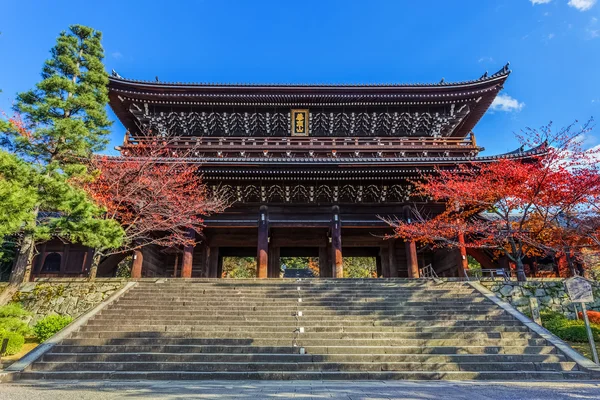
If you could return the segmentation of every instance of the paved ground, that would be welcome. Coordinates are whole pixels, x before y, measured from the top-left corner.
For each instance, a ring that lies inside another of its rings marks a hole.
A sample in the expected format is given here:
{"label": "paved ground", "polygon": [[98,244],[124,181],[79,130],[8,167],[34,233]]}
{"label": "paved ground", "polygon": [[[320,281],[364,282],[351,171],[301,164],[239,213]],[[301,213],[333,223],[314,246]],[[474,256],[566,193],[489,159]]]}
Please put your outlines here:
{"label": "paved ground", "polygon": [[23,381],[15,383],[0,384],[0,399],[54,400],[155,399],[181,400],[188,399],[316,399],[376,400],[391,399],[425,399],[506,400],[537,399],[544,400],[567,399],[600,399],[600,382],[449,382],[445,381],[425,382],[403,381],[384,382],[378,381],[365,382],[273,381],[213,381],[209,382],[185,381],[115,382],[111,381],[89,382],[63,381],[42,381],[32,382]]}

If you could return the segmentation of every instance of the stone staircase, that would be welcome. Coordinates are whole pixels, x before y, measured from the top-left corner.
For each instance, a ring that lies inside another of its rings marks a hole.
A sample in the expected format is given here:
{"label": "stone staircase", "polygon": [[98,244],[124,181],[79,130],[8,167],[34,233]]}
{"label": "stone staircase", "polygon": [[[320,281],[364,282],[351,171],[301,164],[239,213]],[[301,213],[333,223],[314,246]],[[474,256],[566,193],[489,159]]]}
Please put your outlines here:
{"label": "stone staircase", "polygon": [[545,340],[539,337],[467,284],[460,282],[436,283],[429,281],[399,279],[345,280],[321,279],[296,280],[288,279],[250,280],[167,279],[158,281],[142,281],[92,319],[78,331],[54,347],[24,372],[20,378],[31,379],[379,379],[549,379],[584,378],[588,376]]}

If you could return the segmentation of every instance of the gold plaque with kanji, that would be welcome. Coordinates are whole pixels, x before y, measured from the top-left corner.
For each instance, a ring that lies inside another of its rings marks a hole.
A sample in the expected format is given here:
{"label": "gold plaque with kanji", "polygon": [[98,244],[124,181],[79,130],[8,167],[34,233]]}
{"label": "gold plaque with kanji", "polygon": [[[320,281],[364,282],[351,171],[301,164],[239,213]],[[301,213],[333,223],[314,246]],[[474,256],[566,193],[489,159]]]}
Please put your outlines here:
{"label": "gold plaque with kanji", "polygon": [[291,109],[291,136],[308,136],[309,124],[309,109]]}

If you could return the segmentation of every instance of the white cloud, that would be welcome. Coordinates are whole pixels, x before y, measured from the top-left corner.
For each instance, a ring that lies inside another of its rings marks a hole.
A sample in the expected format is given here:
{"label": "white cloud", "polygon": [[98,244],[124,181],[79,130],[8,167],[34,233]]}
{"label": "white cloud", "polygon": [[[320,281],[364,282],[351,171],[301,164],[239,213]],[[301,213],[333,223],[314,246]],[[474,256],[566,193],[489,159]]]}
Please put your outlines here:
{"label": "white cloud", "polygon": [[580,11],[586,11],[593,7],[597,0],[569,0],[568,5],[577,9]]}
{"label": "white cloud", "polygon": [[116,59],[121,59],[123,57],[122,53],[121,53],[118,51],[111,53],[111,56]]}
{"label": "white cloud", "polygon": [[585,30],[589,39],[593,39],[599,37],[600,37],[600,29],[597,28],[598,18],[594,17],[592,17],[588,25]]}
{"label": "white cloud", "polygon": [[533,4],[531,5],[546,4],[551,2],[551,0],[531,0],[529,1]]}
{"label": "white cloud", "polygon": [[494,61],[495,60],[491,57],[484,57],[486,56],[479,58],[478,63],[493,63]]}
{"label": "white cloud", "polygon": [[547,37],[549,41],[550,40],[552,39],[556,36],[555,35],[554,33],[550,33]]}
{"label": "white cloud", "polygon": [[491,105],[491,109],[496,111],[513,112],[517,112],[521,110],[525,105],[525,103],[519,101],[513,98],[507,94],[502,93],[497,96],[494,100]]}

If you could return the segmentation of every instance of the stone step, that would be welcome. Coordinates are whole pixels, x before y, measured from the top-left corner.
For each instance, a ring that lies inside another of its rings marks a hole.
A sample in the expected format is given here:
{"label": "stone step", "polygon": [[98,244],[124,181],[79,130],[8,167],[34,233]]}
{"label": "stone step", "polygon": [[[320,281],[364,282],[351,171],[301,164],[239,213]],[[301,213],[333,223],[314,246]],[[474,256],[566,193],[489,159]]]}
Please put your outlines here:
{"label": "stone step", "polygon": [[[421,318],[415,318],[410,320],[407,318],[388,316],[378,318],[371,316],[303,316],[299,318],[303,325],[333,325],[337,324],[346,325],[365,325],[396,326],[400,325],[408,327],[446,326],[453,327],[478,327],[519,326],[523,325],[515,319],[501,318],[496,318],[472,320],[445,319],[447,320],[434,319],[430,320]],[[280,316],[276,318],[271,318],[259,315],[255,316],[250,316],[239,315],[219,318],[218,316],[199,316],[195,321],[201,324],[212,325],[243,325],[247,323],[252,323],[269,325],[288,324],[296,324],[297,318],[293,316]],[[114,318],[113,325],[129,319]],[[144,318],[153,316],[148,314]],[[157,315],[157,319],[163,318]]]}
{"label": "stone step", "polygon": [[[153,328],[149,326],[137,327],[133,326],[127,327],[106,327],[86,326],[81,329],[76,337],[95,337],[97,333],[105,337],[111,334],[130,337],[176,337],[186,335],[186,337],[237,338],[264,338],[265,336],[281,338],[287,338],[294,334],[296,328],[275,331],[267,330],[230,330],[226,329],[218,330],[202,329],[202,327],[174,326],[160,327]],[[448,332],[423,333],[409,332],[348,331],[330,331],[316,330],[306,327],[303,333],[298,333],[298,337],[304,339],[322,338],[327,339],[447,339],[475,340],[494,339],[538,339],[537,335],[527,332],[505,333],[492,333],[482,332],[478,333]]]}
{"label": "stone step", "polygon": [[[383,325],[370,321],[330,321],[326,323],[312,324],[306,324],[304,320],[301,325],[307,330],[328,332],[327,331],[339,332],[344,331],[363,331],[367,329],[376,332],[406,332],[443,333],[447,332],[478,333],[483,332],[491,334],[498,332],[522,333],[530,331],[525,327],[520,325],[506,326],[502,325],[496,326],[470,326],[472,327],[441,325],[442,326],[430,325],[419,327],[402,325],[397,327],[395,324]],[[255,322],[243,321],[230,321],[226,323],[216,320],[214,324],[201,323],[198,328],[203,327],[206,331],[215,330],[246,331],[256,330],[281,331],[287,332],[298,327],[293,321],[286,323],[279,322],[268,324],[264,321]],[[119,322],[119,326],[152,324],[171,325],[187,325],[191,322],[198,322],[194,319],[187,320],[167,319],[141,319],[131,318]],[[96,317],[88,322],[87,326],[115,326],[115,319]]]}
{"label": "stone step", "polygon": [[273,362],[359,362],[363,363],[378,362],[382,363],[391,362],[434,363],[481,363],[486,362],[519,363],[566,362],[565,356],[556,354],[540,355],[536,354],[514,355],[497,354],[493,355],[468,354],[448,355],[422,354],[296,354],[262,353],[254,354],[244,353],[240,354],[232,353],[121,353],[76,353],[52,352],[43,356],[43,361],[48,362],[130,362],[134,361],[141,362]]}
{"label": "stone step", "polygon": [[[305,310],[301,308],[297,311],[302,311],[305,318],[314,317],[331,318],[342,317],[365,316],[373,317],[376,316],[388,316],[408,321],[415,320],[449,320],[462,319],[466,317],[473,321],[484,320],[512,320],[513,318],[507,313],[500,311],[484,313],[470,312],[463,313],[453,312],[442,312],[423,314],[419,314],[404,312],[393,310],[355,310],[350,313],[344,313],[344,310],[323,310],[319,309]],[[268,315],[272,318],[281,318],[293,317],[297,310],[273,310],[268,312],[258,308],[250,310],[200,310],[194,309],[188,311],[194,313],[203,318],[212,316],[225,318],[239,316],[245,316],[250,317],[255,316]],[[124,307],[116,307],[114,311],[121,311],[126,315],[136,309]],[[160,309],[160,311],[169,311]]]}
{"label": "stone step", "polygon": [[[110,345],[106,339],[67,339],[53,348],[52,353],[96,353],[100,352],[109,353],[120,353],[127,352],[131,353],[144,352],[177,353],[222,353],[251,354],[280,353],[295,354],[299,353],[299,347],[293,347],[288,345],[276,347],[272,346],[240,345],[180,345],[158,344],[156,340],[147,341],[146,344],[132,344],[130,340],[114,339]],[[552,346],[466,346],[463,342],[463,346],[438,346],[434,347],[418,346],[329,346],[304,346],[307,353],[312,354],[434,354],[438,355],[495,354],[517,355],[532,354],[538,355],[557,354],[556,348]]]}
{"label": "stone step", "polygon": [[247,335],[231,333],[227,335],[213,335],[198,333],[172,332],[124,332],[112,331],[110,332],[77,332],[68,340],[80,340],[85,341],[97,339],[106,340],[106,344],[148,345],[158,341],[162,344],[181,345],[244,345],[277,347],[290,345],[295,342],[303,346],[329,346],[333,345],[356,346],[428,346],[432,347],[443,346],[544,346],[547,342],[543,339],[472,339],[466,344],[464,339],[424,339],[360,337],[350,334],[339,334],[331,337],[315,336],[305,337],[301,335],[295,339],[295,335],[291,334],[279,337],[265,337],[261,336],[251,337]]}
{"label": "stone step", "polygon": [[[547,342],[466,283],[398,279],[366,280],[304,280],[284,279],[266,280],[169,279],[157,281],[144,280],[53,348],[22,375],[27,378],[64,379],[417,379],[571,379],[590,377]],[[297,311],[303,311],[302,318],[295,315]],[[295,332],[300,325],[305,332]]]}
{"label": "stone step", "polygon": [[172,371],[193,372],[232,371],[325,371],[461,371],[576,371],[576,363],[570,362],[547,362],[543,363],[523,362],[513,362],[507,363],[499,362],[463,363],[448,362],[450,363],[387,362],[383,363],[377,362],[364,363],[356,362],[317,362],[307,360],[306,362],[237,362],[147,362],[143,361],[123,362],[51,362],[43,361],[36,363],[32,366],[32,371],[130,371],[134,372],[147,371]]}
{"label": "stone step", "polygon": [[424,371],[346,372],[330,372],[326,371],[304,372],[255,371],[249,372],[230,371],[224,372],[192,372],[170,371],[135,372],[123,371],[103,372],[93,371],[37,372],[33,371],[21,373],[21,378],[30,380],[45,379],[51,380],[58,379],[101,380],[111,379],[118,380],[346,380],[350,381],[361,380],[495,380],[518,380],[522,381],[539,380],[589,379],[589,375],[580,371],[565,372],[561,371],[496,371],[466,372],[442,371],[428,372]]}
{"label": "stone step", "polygon": [[396,299],[411,299],[415,297],[430,299],[438,298],[447,299],[459,299],[472,297],[474,293],[468,292],[463,292],[459,293],[451,292],[442,292],[438,293],[432,292],[416,292],[412,293],[391,291],[386,295],[380,292],[375,292],[371,294],[353,293],[343,294],[335,292],[327,292],[320,294],[308,293],[300,291],[294,291],[284,296],[276,293],[246,293],[246,294],[231,292],[233,293],[189,293],[173,292],[163,295],[155,293],[144,293],[132,292],[122,298],[122,300],[133,299],[137,299],[142,300],[150,298],[155,298],[167,301],[176,300],[180,298],[197,299],[212,299],[216,295],[221,296],[225,299],[268,299],[276,301],[300,297],[312,298],[322,300],[332,300],[375,299],[379,299],[383,300],[395,298]]}

